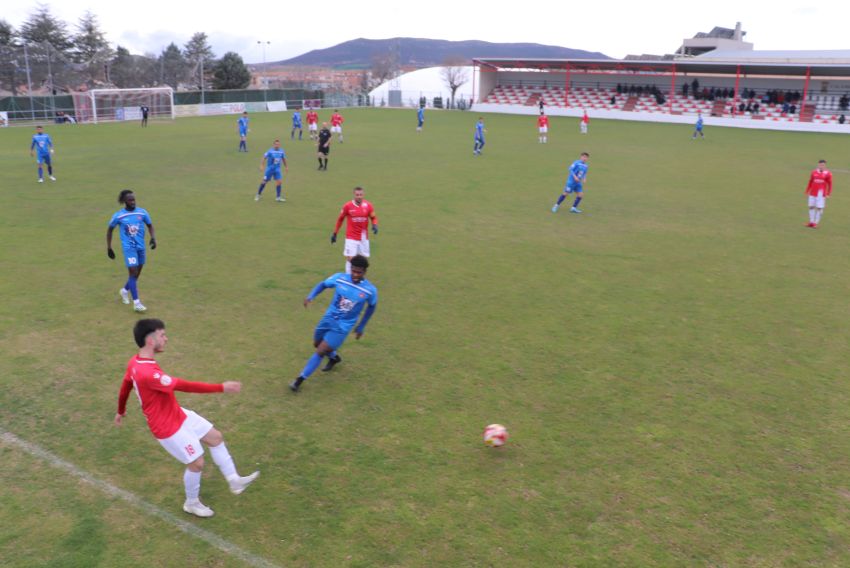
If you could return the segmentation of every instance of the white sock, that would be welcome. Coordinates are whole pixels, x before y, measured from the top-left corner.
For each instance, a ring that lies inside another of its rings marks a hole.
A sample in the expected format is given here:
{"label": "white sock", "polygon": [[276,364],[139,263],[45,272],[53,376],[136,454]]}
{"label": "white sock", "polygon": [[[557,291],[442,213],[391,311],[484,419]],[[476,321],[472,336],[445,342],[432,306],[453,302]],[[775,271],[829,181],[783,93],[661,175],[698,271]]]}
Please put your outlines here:
{"label": "white sock", "polygon": [[346,274],[351,274],[351,263],[350,261],[346,261]]}
{"label": "white sock", "polygon": [[233,460],[224,442],[216,446],[210,446],[209,448],[211,456],[225,478],[229,479],[234,476],[238,476],[238,474]]}
{"label": "white sock", "polygon": [[201,472],[193,472],[187,468],[184,472],[184,487],[187,500],[198,500],[201,482]]}
{"label": "white sock", "polygon": [[809,215],[810,223],[814,223],[816,218],[816,209],[814,208],[810,208],[809,211]]}
{"label": "white sock", "polygon": [[134,305],[139,305],[141,304],[140,299],[135,299],[134,301]]}
{"label": "white sock", "polygon": [[820,223],[821,217],[823,213],[823,209],[819,208],[818,208],[814,211],[816,211],[815,216],[815,223]]}

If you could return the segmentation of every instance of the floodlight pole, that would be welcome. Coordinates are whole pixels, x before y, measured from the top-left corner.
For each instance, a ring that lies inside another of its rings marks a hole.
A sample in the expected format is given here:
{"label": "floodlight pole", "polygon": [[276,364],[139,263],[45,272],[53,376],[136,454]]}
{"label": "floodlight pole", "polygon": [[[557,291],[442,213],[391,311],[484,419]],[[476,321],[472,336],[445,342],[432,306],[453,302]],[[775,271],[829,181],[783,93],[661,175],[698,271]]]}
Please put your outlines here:
{"label": "floodlight pole", "polygon": [[31,117],[33,121],[35,121],[34,108],[32,93],[32,88],[30,67],[28,57],[27,45],[24,41],[24,49],[25,61],[27,80],[28,92],[28,96],[30,101]]}
{"label": "floodlight pole", "polygon": [[202,55],[200,62],[201,95],[201,105],[205,104],[204,81],[204,59]]}
{"label": "floodlight pole", "polygon": [[263,81],[264,103],[267,103],[267,87],[268,85],[267,78],[265,75],[267,71],[266,66],[266,45],[270,45],[270,41],[264,41],[258,40],[256,43],[262,46],[263,62],[263,75],[262,77]]}

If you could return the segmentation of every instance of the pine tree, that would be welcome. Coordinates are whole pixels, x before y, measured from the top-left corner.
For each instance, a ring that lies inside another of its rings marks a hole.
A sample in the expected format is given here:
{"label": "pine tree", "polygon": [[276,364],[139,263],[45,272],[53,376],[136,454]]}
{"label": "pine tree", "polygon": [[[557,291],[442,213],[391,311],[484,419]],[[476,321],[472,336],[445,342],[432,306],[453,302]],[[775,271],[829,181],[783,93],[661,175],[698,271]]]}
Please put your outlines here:
{"label": "pine tree", "polygon": [[236,52],[227,52],[215,65],[213,80],[214,88],[219,89],[242,89],[249,86],[251,79],[251,74],[241,57]]}

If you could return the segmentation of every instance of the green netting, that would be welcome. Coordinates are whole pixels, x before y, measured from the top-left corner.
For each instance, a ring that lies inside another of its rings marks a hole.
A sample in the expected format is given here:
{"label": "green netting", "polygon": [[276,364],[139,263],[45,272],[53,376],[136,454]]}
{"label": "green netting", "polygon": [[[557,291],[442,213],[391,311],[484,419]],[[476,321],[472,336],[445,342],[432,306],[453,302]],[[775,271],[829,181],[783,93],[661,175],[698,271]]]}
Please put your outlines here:
{"label": "green netting", "polygon": [[[234,103],[238,102],[253,103],[262,103],[266,101],[287,101],[287,103],[298,103],[305,99],[323,99],[322,91],[299,89],[270,89],[268,90],[238,90],[216,91],[203,91],[203,101],[208,104],[217,103]],[[174,105],[201,104],[201,92],[196,90],[191,92],[174,92]]]}
{"label": "green netting", "polygon": [[19,96],[0,98],[0,111],[7,111],[10,122],[25,121],[55,121],[58,111],[73,115],[74,111],[74,104],[72,95],[57,95],[55,96],[35,96],[31,97]]}

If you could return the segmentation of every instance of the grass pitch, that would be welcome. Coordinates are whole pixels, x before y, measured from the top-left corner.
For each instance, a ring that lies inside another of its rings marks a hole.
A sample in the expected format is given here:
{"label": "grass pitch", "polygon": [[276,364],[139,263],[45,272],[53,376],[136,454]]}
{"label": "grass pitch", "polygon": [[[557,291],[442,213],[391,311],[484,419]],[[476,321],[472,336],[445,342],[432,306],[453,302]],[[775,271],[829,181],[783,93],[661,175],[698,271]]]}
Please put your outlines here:
{"label": "grass pitch", "polygon": [[[260,480],[240,497],[232,496],[209,458],[201,498],[217,512],[210,520],[184,518],[273,563],[285,566],[842,566],[850,564],[850,401],[847,342],[850,232],[847,165],[850,142],[845,136],[706,128],[706,140],[690,141],[690,127],[593,120],[588,136],[579,136],[577,119],[553,118],[549,145],[538,145],[534,117],[488,115],[485,155],[472,157],[474,114],[428,111],[423,133],[415,133],[415,111],[345,110],[345,144],[333,143],[329,172],[318,172],[312,142],[288,141],[288,114],[254,114],[248,155],[237,153],[236,117],[187,119],[140,128],[135,124],[47,127],[54,140],[57,183],[37,184],[27,128],[0,130],[0,271],[0,427],[175,515],[182,516],[181,467],[154,442],[133,399],[123,428],[111,426],[124,365],[135,350],[130,331],[137,316],[117,298],[127,274],[121,259],[107,260],[104,235],[120,189],[130,187],[152,216],[159,240],[138,285],[150,316],[165,319],[171,342],[159,362],[172,375],[205,381],[242,380],[241,395],[177,395],[222,430],[240,471],[262,470]],[[12,566],[244,566],[243,562],[88,486],[9,444],[0,444],[0,564]],[[380,304],[361,342],[350,338],[341,351],[344,361],[331,373],[316,373],[296,396],[286,389],[311,353],[311,333],[331,296],[327,291],[306,311],[300,302],[318,280],[343,269],[342,246],[328,243],[336,215],[355,185],[363,185],[381,220],[368,277],[379,288]],[[818,158],[828,159],[837,186],[819,230],[806,229],[805,183]],[[290,165],[283,205],[273,201],[273,187],[255,204],[260,158],[275,137],[282,137]],[[564,184],[566,167],[583,151],[592,153],[582,216],[548,211]],[[503,451],[484,448],[480,432],[492,421],[507,425],[512,437]]]}

